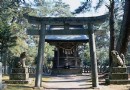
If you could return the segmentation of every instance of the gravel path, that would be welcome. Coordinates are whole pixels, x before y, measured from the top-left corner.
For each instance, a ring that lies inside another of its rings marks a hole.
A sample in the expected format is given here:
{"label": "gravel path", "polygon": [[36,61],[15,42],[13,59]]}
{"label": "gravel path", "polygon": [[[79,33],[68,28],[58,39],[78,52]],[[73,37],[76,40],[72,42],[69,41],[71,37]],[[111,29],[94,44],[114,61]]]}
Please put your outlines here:
{"label": "gravel path", "polygon": [[55,76],[49,77],[51,78],[46,81],[43,81],[43,87],[44,85],[46,89],[76,89],[74,90],[79,89],[86,89],[91,88],[91,84],[90,80],[91,78],[87,76],[79,76],[74,75],[70,76]]}

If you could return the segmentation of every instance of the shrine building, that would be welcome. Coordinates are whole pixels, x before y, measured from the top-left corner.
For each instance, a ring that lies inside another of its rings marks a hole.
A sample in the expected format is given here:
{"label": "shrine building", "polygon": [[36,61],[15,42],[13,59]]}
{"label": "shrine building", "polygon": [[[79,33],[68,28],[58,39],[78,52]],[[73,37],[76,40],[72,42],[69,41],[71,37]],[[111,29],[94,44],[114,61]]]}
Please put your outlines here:
{"label": "shrine building", "polygon": [[[82,73],[81,62],[81,58],[79,56],[79,46],[83,46],[83,44],[88,42],[88,38],[87,35],[46,35],[45,37],[45,41],[49,43],[51,45],[55,46],[54,53],[53,64],[52,74],[80,74]],[[64,29],[64,26],[62,25],[50,25],[48,30],[59,30]],[[84,26],[82,25],[70,25],[68,30],[75,30],[77,29],[84,30]]]}

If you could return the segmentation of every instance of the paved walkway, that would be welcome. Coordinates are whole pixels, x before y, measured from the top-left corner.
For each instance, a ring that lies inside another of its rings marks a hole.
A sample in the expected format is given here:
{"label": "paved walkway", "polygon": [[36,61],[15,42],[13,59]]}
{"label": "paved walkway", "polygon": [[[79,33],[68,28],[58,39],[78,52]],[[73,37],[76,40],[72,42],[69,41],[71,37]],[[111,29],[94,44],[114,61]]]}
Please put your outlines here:
{"label": "paved walkway", "polygon": [[61,89],[66,90],[73,90],[71,89],[75,90],[80,89],[84,89],[84,90],[92,88],[92,84],[90,75],[61,75],[57,76],[53,76],[45,77],[44,81],[43,79],[43,84],[44,88],[48,90],[48,89],[51,90],[63,90]]}
{"label": "paved walkway", "polygon": [[[57,76],[44,76],[43,79],[42,83],[43,85],[41,86],[44,86],[44,90],[130,90],[130,84],[124,85],[104,85],[104,79],[100,78],[99,80],[99,84],[100,84],[98,89],[93,89],[92,86],[91,77],[90,77],[91,75],[89,74],[87,75],[71,75],[65,76],[67,75]],[[100,77],[102,76],[100,75],[99,75]]]}

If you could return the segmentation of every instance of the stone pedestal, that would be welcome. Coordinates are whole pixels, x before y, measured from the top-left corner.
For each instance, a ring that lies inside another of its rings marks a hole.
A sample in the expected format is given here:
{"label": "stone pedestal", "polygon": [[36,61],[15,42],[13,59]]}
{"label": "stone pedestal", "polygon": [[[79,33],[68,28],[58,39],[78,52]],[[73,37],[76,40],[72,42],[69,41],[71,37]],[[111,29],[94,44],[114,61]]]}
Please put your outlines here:
{"label": "stone pedestal", "polygon": [[128,76],[127,69],[126,67],[113,67],[112,69],[112,73],[110,74],[109,79],[106,79],[106,83],[109,84],[129,84],[130,82],[130,80],[128,80]]}
{"label": "stone pedestal", "polygon": [[15,84],[28,84],[29,82],[29,78],[28,67],[23,67],[25,68],[12,68],[11,74],[10,74],[9,78],[10,80],[9,81],[5,81],[6,83]]}

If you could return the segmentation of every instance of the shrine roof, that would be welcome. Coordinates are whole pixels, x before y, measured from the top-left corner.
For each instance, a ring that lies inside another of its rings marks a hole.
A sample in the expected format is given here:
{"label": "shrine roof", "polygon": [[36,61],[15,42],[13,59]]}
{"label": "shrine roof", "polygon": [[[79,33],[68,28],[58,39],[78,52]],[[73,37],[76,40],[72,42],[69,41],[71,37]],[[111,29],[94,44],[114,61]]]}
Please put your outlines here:
{"label": "shrine roof", "polygon": [[74,41],[87,42],[89,38],[88,39],[87,35],[46,35],[45,40],[48,41]]}

